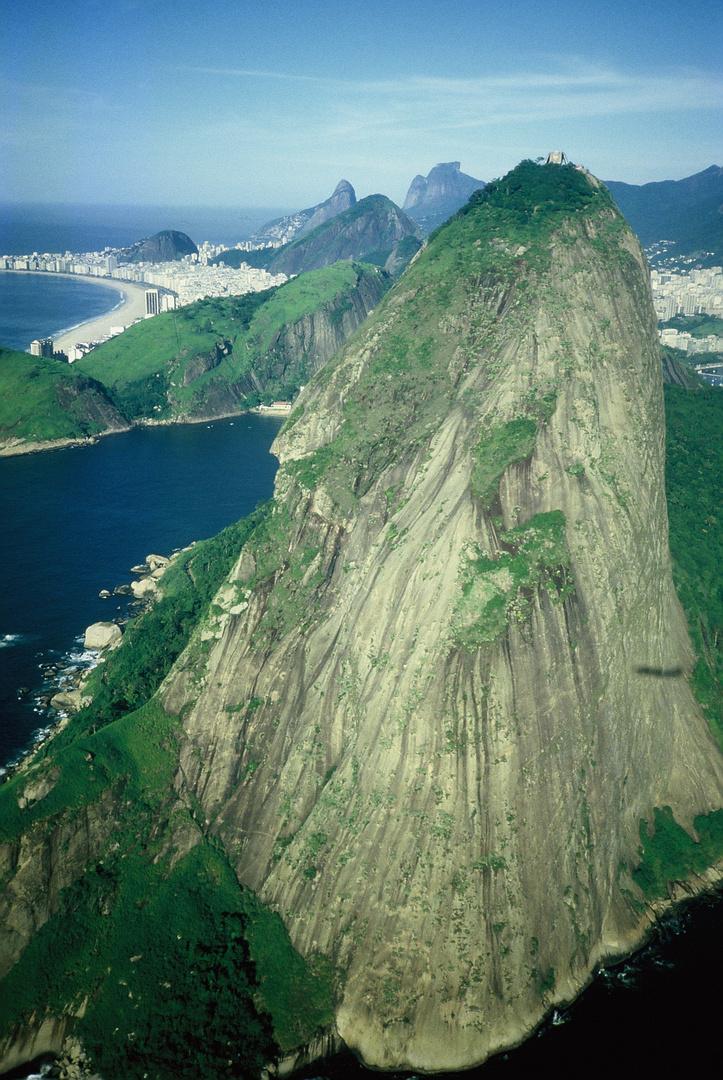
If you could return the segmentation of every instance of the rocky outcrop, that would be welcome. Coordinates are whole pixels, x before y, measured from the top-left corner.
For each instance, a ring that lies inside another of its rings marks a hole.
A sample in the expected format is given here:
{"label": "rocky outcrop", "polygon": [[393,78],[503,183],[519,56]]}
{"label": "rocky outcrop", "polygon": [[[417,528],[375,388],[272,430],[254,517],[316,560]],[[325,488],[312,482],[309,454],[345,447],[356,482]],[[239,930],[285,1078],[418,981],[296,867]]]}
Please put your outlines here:
{"label": "rocky outcrop", "polygon": [[287,242],[327,221],[348,209],[356,203],[356,195],[353,187],[347,180],[341,180],[330,197],[325,201],[310,208],[267,222],[254,237],[255,241],[267,242],[282,239]]}
{"label": "rocky outcrop", "polygon": [[554,1004],[574,998],[601,960],[631,950],[651,924],[629,873],[639,859],[639,823],[667,804],[685,826],[723,803],[723,765],[685,677],[693,662],[685,623],[671,583],[663,476],[664,429],[659,349],[644,257],[600,183],[564,169],[539,179],[540,196],[517,177],[437,234],[353,340],[306,391],[274,448],[281,461],[274,513],[261,533],[246,544],[228,587],[243,605],[204,629],[207,657],[192,649],[165,686],[164,707],[185,717],[177,790],[198,802],[208,832],[224,847],[241,881],[282,914],[294,944],[304,955],[325,952],[340,973],[336,1020],[341,1038],[374,1068],[434,1071],[466,1068],[523,1039]]}
{"label": "rocky outcrop", "polygon": [[356,197],[354,189],[348,181],[341,180],[330,198],[311,210],[309,218],[298,231],[297,235],[302,235],[325,223],[356,204]]}
{"label": "rocky outcrop", "polygon": [[184,369],[181,384],[185,387],[190,385],[201,376],[215,369],[220,364],[224,357],[228,356],[232,350],[232,343],[224,340],[217,343],[209,353],[192,357],[187,363]]}
{"label": "rocky outcrop", "polygon": [[[684,827],[723,803],[723,764],[687,683],[692,651],[671,579],[663,475],[664,432],[659,348],[644,257],[603,186],[588,174],[527,164],[494,186],[432,239],[360,329],[305,389],[274,447],[281,462],[273,507],[256,517],[232,571],[164,684],[158,701],[64,747],[71,753],[36,761],[10,788],[12,838],[1,846],[0,974],[9,970],[59,904],[60,891],[115,850],[112,874],[128,875],[133,913],[141,911],[133,876],[152,865],[170,873],[197,844],[213,859],[211,877],[190,875],[194,894],[240,882],[280,915],[299,953],[334,976],[336,1034],[326,1020],[289,1049],[288,1068],[345,1043],[375,1069],[460,1070],[520,1041],[554,1005],[574,998],[599,962],[633,949],[655,918],[630,873],[639,861],[641,819],[653,821],[653,807],[669,806]],[[102,769],[88,747],[106,758],[108,787],[94,787]],[[125,849],[111,838],[125,815]]]}
{"label": "rocky outcrop", "polygon": [[484,182],[476,179],[460,171],[460,161],[437,164],[426,177],[418,175],[413,179],[403,205],[403,210],[416,222],[428,232],[437,227],[465,204],[474,191],[484,188]]}
{"label": "rocky outcrop", "polygon": [[179,260],[187,255],[198,254],[198,250],[191,238],[184,233],[173,230],[165,230],[137,242],[130,247],[120,251],[118,255],[120,261],[130,263],[148,262],[153,263]]}
{"label": "rocky outcrop", "polygon": [[305,382],[323,366],[357,329],[377,304],[390,286],[390,278],[384,271],[360,266],[356,268],[352,287],[342,289],[332,300],[292,322],[283,324],[264,345],[263,350],[243,377],[232,382],[224,378],[207,382],[198,401],[184,406],[189,417],[196,420],[237,413],[249,395],[265,393],[272,380],[275,384],[292,385]]}
{"label": "rocky outcrop", "polygon": [[101,651],[119,644],[122,636],[122,632],[119,626],[112,622],[97,622],[88,627],[85,632],[84,641],[84,648]]}
{"label": "rocky outcrop", "polygon": [[69,413],[70,417],[89,433],[94,432],[110,433],[129,429],[128,422],[111,400],[105,387],[95,379],[85,376],[79,375],[74,378],[59,381],[56,390],[57,404]]}
{"label": "rocky outcrop", "polygon": [[340,260],[371,261],[382,265],[393,248],[407,236],[420,235],[417,225],[390,200],[382,195],[372,195],[359,201],[349,209],[278,249],[245,253],[246,259],[251,265],[263,267],[275,274],[295,275],[328,266]]}

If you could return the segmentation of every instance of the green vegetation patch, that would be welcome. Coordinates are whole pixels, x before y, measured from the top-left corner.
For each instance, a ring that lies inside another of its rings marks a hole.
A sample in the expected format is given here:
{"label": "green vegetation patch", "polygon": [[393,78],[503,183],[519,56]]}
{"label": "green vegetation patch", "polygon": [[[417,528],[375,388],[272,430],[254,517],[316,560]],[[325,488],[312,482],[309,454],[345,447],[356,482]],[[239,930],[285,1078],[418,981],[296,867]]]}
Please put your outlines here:
{"label": "green vegetation patch", "polygon": [[[287,355],[286,331],[306,316],[328,308],[330,319],[339,322],[351,307],[350,294],[372,275],[377,290],[382,277],[377,270],[359,263],[343,262],[298,277],[282,286],[239,296],[207,298],[130,327],[125,333],[94,350],[76,366],[105,385],[117,407],[130,419],[170,417],[181,411],[190,415],[214,409],[213,401],[223,401],[223,407],[251,408],[262,402],[292,398],[313,373],[308,356]],[[383,287],[391,282],[384,274]]]}
{"label": "green vegetation patch", "polygon": [[698,314],[694,315],[679,315],[659,325],[665,328],[673,328],[690,333],[693,337],[702,338],[713,335],[723,336],[723,319],[707,314]]}
{"label": "green vegetation patch", "polygon": [[692,687],[723,752],[723,544],[721,510],[723,503],[723,393],[716,389],[686,390],[677,386],[665,386],[666,428],[666,482],[670,544],[675,585],[687,618],[697,659],[692,681]]}
{"label": "green vegetation patch", "polygon": [[472,479],[472,491],[481,498],[485,505],[489,505],[497,492],[499,480],[508,467],[530,456],[535,448],[537,425],[532,419],[519,418],[494,427],[481,438],[475,449]]}
{"label": "green vegetation patch", "polygon": [[0,346],[0,437],[37,441],[67,438],[83,438],[105,430],[104,424],[85,415],[83,395],[91,394],[105,401],[103,388],[94,384],[77,369],[62,361],[34,356]]}
{"label": "green vegetation patch", "polygon": [[654,808],[653,833],[649,835],[648,826],[644,819],[640,820],[640,863],[633,873],[634,880],[648,901],[667,895],[668,883],[685,880],[692,873],[700,873],[723,856],[723,809],[709,814],[696,817],[694,827],[700,839],[696,840],[676,822],[671,808],[667,806],[662,808]]}
{"label": "green vegetation patch", "polygon": [[524,623],[530,613],[535,588],[543,587],[555,602],[561,602],[574,588],[569,569],[570,556],[565,541],[565,516],[561,510],[534,515],[527,523],[500,534],[500,542],[505,550],[493,557],[482,551],[475,543],[469,546],[467,563],[462,574],[461,595],[456,605],[452,626],[455,643],[469,650],[494,642],[506,631],[511,619]]}
{"label": "green vegetation patch", "polygon": [[61,1012],[69,1002],[88,1005],[75,1030],[93,1057],[94,1066],[110,1080],[195,1080],[199,1076],[226,1078],[257,1075],[261,1066],[278,1054],[306,1041],[331,1021],[331,969],[319,960],[313,968],[292,948],[282,921],[239,884],[223,856],[202,840],[170,870],[136,820],[137,834],[129,830],[116,850],[91,867],[62,894],[59,910],[35,936],[4,983],[0,1020],[3,1031],[37,1011]]}
{"label": "green vegetation patch", "polygon": [[[98,730],[88,723],[88,710],[74,718],[65,730],[36,754],[31,771],[15,774],[0,787],[0,838],[10,839],[27,830],[37,821],[54,821],[58,815],[73,815],[97,799],[111,786],[118,785],[140,805],[153,805],[171,783],[176,753],[177,720],[168,716],[157,702],[149,702],[137,710]],[[38,799],[26,799],[25,793],[44,779],[50,790]]]}

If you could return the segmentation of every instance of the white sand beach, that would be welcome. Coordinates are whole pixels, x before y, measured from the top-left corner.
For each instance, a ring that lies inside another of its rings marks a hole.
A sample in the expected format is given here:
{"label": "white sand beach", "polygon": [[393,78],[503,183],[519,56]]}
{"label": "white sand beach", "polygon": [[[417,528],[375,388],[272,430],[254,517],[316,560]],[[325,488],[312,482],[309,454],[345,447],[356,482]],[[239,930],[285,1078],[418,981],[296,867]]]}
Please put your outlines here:
{"label": "white sand beach", "polygon": [[113,279],[104,279],[89,275],[63,274],[53,274],[53,276],[69,278],[95,284],[116,290],[122,294],[123,299],[120,304],[104,315],[81,323],[60,335],[53,335],[54,347],[56,351],[66,351],[77,343],[94,341],[109,334],[111,327],[122,325],[127,327],[137,319],[145,317],[145,291],[149,286]]}

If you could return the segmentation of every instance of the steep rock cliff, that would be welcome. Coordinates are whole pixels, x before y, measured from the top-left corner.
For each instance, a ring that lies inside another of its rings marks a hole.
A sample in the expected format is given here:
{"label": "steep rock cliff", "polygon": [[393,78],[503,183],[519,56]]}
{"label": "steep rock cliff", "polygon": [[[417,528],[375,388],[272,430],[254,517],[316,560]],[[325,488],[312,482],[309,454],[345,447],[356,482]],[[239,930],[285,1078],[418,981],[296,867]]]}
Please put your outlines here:
{"label": "steep rock cliff", "polygon": [[[639,823],[667,804],[685,828],[723,802],[721,758],[688,688],[691,646],[670,578],[663,476],[663,423],[659,352],[644,259],[600,182],[574,168],[525,164],[478,197],[432,239],[358,332],[310,383],[274,447],[282,462],[273,506],[233,532],[235,565],[163,686],[160,697],[120,716],[109,663],[107,712],[82,714],[0,792],[6,901],[0,945],[8,1060],[15,1062],[33,1040],[64,1038],[67,1016],[88,1006],[80,1026],[118,1077],[149,1071],[198,997],[197,970],[210,953],[233,980],[251,957],[255,973],[243,1000],[270,1013],[279,1050],[335,1045],[328,989],[333,975],[336,1030],[374,1067],[434,1070],[463,1068],[524,1037],[554,1003],[572,998],[600,959],[632,949],[650,922],[632,871],[639,862]],[[197,592],[212,555],[202,545],[179,576]],[[244,927],[249,953],[226,952],[228,913]],[[307,966],[288,949],[269,909],[276,909]],[[264,1051],[264,1023],[249,1025]]]}
{"label": "steep rock cliff", "polygon": [[272,273],[295,275],[328,266],[337,261],[350,259],[383,265],[393,248],[407,237],[420,235],[417,225],[390,200],[384,195],[369,195],[349,208],[279,248],[236,253],[224,252],[215,261],[223,260],[230,265],[234,264],[233,256],[253,266],[267,269]]}
{"label": "steep rock cliff", "polygon": [[683,825],[721,806],[721,759],[688,687],[691,648],[670,575],[663,477],[664,428],[659,355],[644,258],[601,183],[578,169],[527,164],[492,186],[435,236],[357,336],[309,387],[274,447],[281,461],[274,513],[248,543],[204,633],[209,653],[192,648],[165,687],[164,706],[185,719],[177,792],[198,801],[207,831],[223,845],[240,879],[280,913],[301,954],[326,953],[338,968],[336,1023],[341,1037],[373,1067],[434,1070],[465,1068],[525,1036],[553,1004],[575,996],[601,958],[630,950],[648,925],[629,871],[639,862],[639,821],[668,804]]}
{"label": "steep rock cliff", "polygon": [[461,172],[459,161],[437,164],[426,176],[418,175],[412,181],[403,205],[403,210],[425,230],[430,231],[446,220],[462,206],[474,191],[484,188],[485,183]]}
{"label": "steep rock cliff", "polygon": [[[310,281],[306,311],[298,318],[291,318],[274,329],[269,336],[252,324],[247,335],[234,342],[222,341],[209,352],[187,363],[179,383],[184,387],[198,384],[191,400],[176,400],[174,388],[169,386],[169,399],[176,414],[193,420],[208,419],[236,412],[244,408],[250,395],[267,393],[271,387],[293,394],[319,370],[356,330],[380,300],[390,285],[390,279],[385,273],[370,266],[351,264],[347,279],[334,297],[313,307],[314,287]],[[234,376],[234,368],[242,368],[244,374]]]}

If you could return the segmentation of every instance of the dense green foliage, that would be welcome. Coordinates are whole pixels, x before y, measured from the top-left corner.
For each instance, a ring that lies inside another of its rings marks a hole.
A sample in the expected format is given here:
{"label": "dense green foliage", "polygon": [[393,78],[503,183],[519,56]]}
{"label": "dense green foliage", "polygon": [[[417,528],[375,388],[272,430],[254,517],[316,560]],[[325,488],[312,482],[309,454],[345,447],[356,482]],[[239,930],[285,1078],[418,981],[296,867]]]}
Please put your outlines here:
{"label": "dense green foliage", "polygon": [[330,968],[320,960],[311,968],[292,948],[280,918],[263,907],[253,894],[241,888],[222,854],[200,837],[188,856],[169,867],[153,826],[165,810],[162,802],[147,802],[128,808],[105,856],[90,867],[62,894],[57,912],[36,935],[5,982],[0,1014],[1,1030],[39,1009],[61,1010],[69,1002],[90,1001],[76,1030],[107,1080],[174,1080],[178,1078],[255,1076],[264,1061],[303,1042],[330,1019]]}
{"label": "dense green foliage", "polygon": [[[76,1030],[107,1080],[126,1080],[256,1076],[263,1061],[304,1042],[331,1020],[331,969],[321,956],[310,965],[292,948],[282,921],[239,885],[223,855],[198,831],[192,853],[171,867],[166,856],[167,829],[195,830],[192,809],[176,801],[172,783],[177,766],[178,719],[167,716],[152,694],[209,606],[218,586],[251,533],[262,531],[269,509],[264,509],[180,554],[162,578],[164,595],[125,632],[121,647],[96,669],[93,704],[76,715],[62,732],[36,754],[31,772],[15,774],[0,789],[0,818],[4,837],[16,836],[37,820],[51,829],[81,812],[91,812],[103,796],[114,800],[116,821],[101,858],[62,894],[57,911],[25,950],[4,985],[0,1015],[2,1031],[43,1008],[60,1010],[88,998],[87,1009]],[[20,809],[27,784],[45,775],[51,790],[31,805]]]}
{"label": "dense green foliage", "polygon": [[526,159],[502,179],[490,182],[482,189],[474,192],[465,206],[440,229],[445,230],[451,222],[485,207],[503,214],[506,223],[515,227],[532,228],[533,232],[559,223],[561,218],[582,211],[594,211],[596,207],[611,206],[612,201],[606,189],[593,187],[585,174],[572,166],[540,165]]}
{"label": "dense green foliage", "polygon": [[117,406],[129,419],[148,418],[166,419],[180,414],[191,416],[253,407],[261,402],[292,398],[310,377],[309,358],[286,355],[283,339],[286,330],[307,315],[324,309],[331,317],[365,277],[378,272],[359,264],[343,262],[295,279],[280,287],[236,297],[205,299],[130,327],[125,333],[99,347],[74,366],[104,383]]}
{"label": "dense green foliage", "polygon": [[[0,437],[35,441],[68,438],[80,438],[99,433],[105,427],[96,417],[90,415],[86,406],[88,394],[98,402],[105,402],[103,387],[95,386],[76,369],[59,360],[37,357],[0,346]],[[112,411],[108,401],[108,410]]]}
{"label": "dense green foliage", "polygon": [[665,386],[667,439],[666,452],[666,481],[671,549],[675,584],[687,617],[695,650],[698,658],[693,678],[693,688],[723,749],[723,553],[723,536],[721,516],[723,505],[723,393],[715,388],[690,391],[674,386]]}
{"label": "dense green foliage", "polygon": [[[719,521],[723,500],[723,392],[711,389],[686,390],[677,386],[666,386],[666,485],[673,573],[678,594],[686,614],[697,659],[692,681],[693,690],[723,751],[723,542]],[[655,810],[651,836],[644,820],[640,823],[641,861],[633,876],[648,900],[666,895],[668,883],[701,871],[723,856],[723,810],[696,818],[694,826],[699,837],[697,841],[676,822],[669,807]]]}
{"label": "dense green foliage", "polygon": [[247,538],[260,523],[268,510],[262,507],[253,514],[230,526],[214,537],[198,543],[179,555],[162,579],[162,595],[147,612],[126,628],[122,648],[115,650],[95,672],[89,688],[93,695],[93,704],[86,712],[94,727],[138,708],[151,698],[176,659],[188,642],[193,629],[206,611],[215,593],[236,559]]}
{"label": "dense green foliage", "polygon": [[676,822],[670,807],[655,808],[651,836],[644,820],[640,822],[641,862],[633,874],[634,880],[649,901],[667,895],[668,882],[682,880],[694,873],[700,873],[713,863],[723,857],[723,810],[697,817],[694,822],[694,827],[699,837],[697,841]]}
{"label": "dense green foliage", "polygon": [[723,319],[705,314],[695,315],[677,315],[660,326],[666,328],[674,328],[689,333],[694,337],[701,338],[711,335],[723,335]]}

